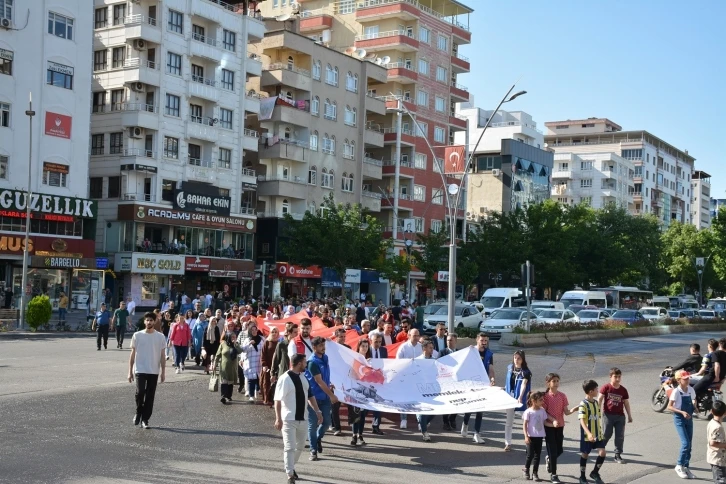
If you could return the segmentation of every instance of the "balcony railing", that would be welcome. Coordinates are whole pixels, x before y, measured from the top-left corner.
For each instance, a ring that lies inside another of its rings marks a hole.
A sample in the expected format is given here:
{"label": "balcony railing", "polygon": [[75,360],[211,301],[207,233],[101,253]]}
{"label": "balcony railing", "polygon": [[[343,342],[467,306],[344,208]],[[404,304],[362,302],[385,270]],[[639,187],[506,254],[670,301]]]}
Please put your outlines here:
{"label": "balcony railing", "polygon": [[241,173],[242,176],[256,177],[256,173],[255,170],[247,168],[242,168],[240,173]]}
{"label": "balcony railing", "polygon": [[139,58],[129,58],[124,60],[123,68],[135,68],[144,67],[156,70],[158,67],[158,63],[151,61],[143,61]]}
{"label": "balcony railing", "polygon": [[263,66],[263,71],[284,70],[291,71],[297,73],[306,77],[311,77],[311,73],[309,70],[303,69],[286,64],[280,63],[272,63],[267,66]]}
{"label": "balcony railing", "polygon": [[377,166],[383,166],[383,161],[381,160],[376,159],[368,157],[364,157],[363,161],[365,163]]}
{"label": "balcony railing", "polygon": [[458,52],[453,52],[452,55],[453,57],[457,57],[456,58],[466,62],[470,62],[470,59],[467,57]]}
{"label": "balcony railing", "polygon": [[147,23],[153,26],[157,26],[156,18],[146,17],[143,15],[138,14],[136,15],[130,15],[125,17],[124,22],[125,25],[136,24]]}
{"label": "balcony railing", "polygon": [[362,193],[362,195],[370,198],[381,199],[383,198],[383,195],[380,193],[373,192],[368,190],[364,190]]}
{"label": "balcony railing", "polygon": [[215,126],[216,124],[215,118],[200,116],[196,116],[190,115],[189,120],[194,123],[201,124],[208,126]]}
{"label": "balcony railing", "polygon": [[192,75],[191,78],[192,82],[193,82],[206,85],[213,87],[217,86],[216,85],[216,80],[212,79],[205,78],[201,76]]}
{"label": "balcony railing", "polygon": [[197,166],[209,168],[213,168],[216,166],[215,163],[210,160],[207,160],[190,156],[188,156],[187,159],[187,164],[195,166]]}
{"label": "balcony railing", "polygon": [[257,218],[284,218],[285,215],[289,215],[295,220],[302,220],[305,214],[286,211],[288,212],[278,211],[267,211],[263,212],[257,212]]}
{"label": "balcony railing", "polygon": [[156,198],[154,195],[150,194],[136,192],[136,193],[131,192],[129,193],[124,193],[122,199],[128,201],[139,201],[152,202],[156,202]]}
{"label": "balcony railing", "polygon": [[[111,103],[109,112],[124,111],[143,111],[147,112],[154,113],[158,112],[158,108],[151,104],[141,103],[130,103],[125,102],[121,103]],[[94,110],[94,112],[105,112],[102,110],[100,111]],[[94,106],[95,108],[99,106]]]}
{"label": "balcony railing", "polygon": [[302,184],[307,184],[305,180],[302,177],[289,175],[290,176],[276,175],[259,175],[257,178],[258,182],[277,181],[282,181],[291,183]]}
{"label": "balcony railing", "polygon": [[259,138],[259,133],[256,131],[249,129],[245,129],[243,130],[244,136],[246,136],[255,138]]}
{"label": "balcony railing", "polygon": [[[385,128],[382,128],[381,132],[385,134],[392,133],[397,133],[397,128],[395,127],[389,127]],[[415,136],[412,130],[404,128],[402,128],[401,132],[402,134],[411,136]]]}
{"label": "balcony railing", "polygon": [[469,91],[467,87],[452,81],[451,83],[451,87],[465,91]]}
{"label": "balcony railing", "polygon": [[383,64],[383,68],[384,67],[388,69],[394,69],[401,68],[410,70],[414,71],[411,63],[403,62],[396,62],[394,63]]}
{"label": "balcony railing", "polygon": [[155,151],[138,148],[127,148],[122,151],[122,156],[127,157],[134,156],[150,158],[156,158],[157,154]]}
{"label": "balcony railing", "polygon": [[215,38],[201,34],[197,33],[192,33],[192,39],[198,42],[213,46],[217,46],[217,41]]}
{"label": "balcony railing", "polygon": [[[395,36],[407,36],[406,30],[393,30],[391,31],[379,32],[366,34],[356,35],[355,37],[355,41],[362,41],[388,37]],[[410,37],[414,37],[411,34]]]}
{"label": "balcony railing", "polygon": [[[382,166],[395,166],[396,164],[396,160],[391,159],[393,160],[382,160]],[[399,165],[403,167],[412,168],[413,168],[413,162],[403,160],[405,161],[401,161]]]}
{"label": "balcony railing", "polygon": [[255,207],[247,206],[241,206],[240,208],[240,212],[238,212],[242,215],[255,215],[256,213],[256,209]]}

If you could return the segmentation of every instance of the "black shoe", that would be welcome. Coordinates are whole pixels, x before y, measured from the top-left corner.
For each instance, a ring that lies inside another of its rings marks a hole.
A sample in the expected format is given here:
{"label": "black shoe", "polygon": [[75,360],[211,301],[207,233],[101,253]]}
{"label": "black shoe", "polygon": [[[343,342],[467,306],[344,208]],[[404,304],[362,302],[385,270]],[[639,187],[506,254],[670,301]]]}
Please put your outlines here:
{"label": "black shoe", "polygon": [[373,427],[372,432],[373,434],[380,435],[384,435],[384,433],[378,428],[380,427]]}
{"label": "black shoe", "polygon": [[588,484],[588,481],[585,476],[581,475],[579,478],[579,484]]}
{"label": "black shoe", "polygon": [[456,431],[457,429],[457,425],[455,420],[453,420],[449,422],[450,426],[450,430],[452,431]]}
{"label": "black shoe", "polygon": [[104,345],[104,350],[107,350],[107,345]]}
{"label": "black shoe", "polygon": [[237,391],[239,392],[237,393],[243,393],[244,389],[241,387],[239,387]]}
{"label": "black shoe", "polygon": [[220,399],[221,403],[226,405],[227,403],[227,398],[223,397]]}
{"label": "black shoe", "polygon": [[541,482],[541,480],[538,475],[538,473],[534,472],[532,475],[532,480],[536,482]]}
{"label": "black shoe", "polygon": [[294,469],[293,474],[293,475],[295,479],[299,479],[299,477],[296,471]]}
{"label": "black shoe", "polygon": [[366,443],[362,435],[359,435],[358,438],[359,444],[365,446],[366,444]]}
{"label": "black shoe", "polygon": [[309,459],[311,461],[318,461],[319,459],[317,453],[318,452],[311,452]]}
{"label": "black shoe", "polygon": [[597,471],[593,470],[590,474],[590,478],[594,480],[595,484],[604,484],[604,482]]}
{"label": "black shoe", "polygon": [[322,454],[323,452],[322,440],[320,438],[317,442],[317,452]]}
{"label": "black shoe", "polygon": [[549,456],[546,456],[546,469],[547,473],[552,473],[551,468],[550,460]]}
{"label": "black shoe", "polygon": [[447,431],[450,431],[451,429],[451,427],[449,423],[448,422],[443,424],[443,429]]}
{"label": "black shoe", "polygon": [[562,482],[557,475],[553,474],[551,476],[551,483],[554,484],[562,484]]}
{"label": "black shoe", "polygon": [[355,447],[357,444],[357,435],[354,434],[351,439],[350,444],[350,445]]}
{"label": "black shoe", "polygon": [[525,468],[523,468],[522,471],[524,480],[531,480],[531,477],[529,469]]}
{"label": "black shoe", "polygon": [[135,426],[139,425],[139,424],[141,420],[141,415],[139,414],[137,414],[134,416],[133,423]]}
{"label": "black shoe", "polygon": [[102,349],[99,347],[98,346],[97,351],[100,351]]}
{"label": "black shoe", "polygon": [[620,454],[615,454],[614,459],[615,462],[620,464],[624,463],[624,461],[621,456]]}

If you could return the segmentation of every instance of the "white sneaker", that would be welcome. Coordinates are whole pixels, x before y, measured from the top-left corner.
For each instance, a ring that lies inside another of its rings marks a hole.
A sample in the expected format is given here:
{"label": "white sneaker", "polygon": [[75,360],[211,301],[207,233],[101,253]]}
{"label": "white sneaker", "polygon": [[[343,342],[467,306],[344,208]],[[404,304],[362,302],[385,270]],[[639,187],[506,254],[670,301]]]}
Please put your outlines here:
{"label": "white sneaker", "polygon": [[406,429],[407,427],[407,420],[401,420],[400,424],[400,428],[402,429]]}
{"label": "white sneaker", "polygon": [[423,435],[423,441],[426,442],[430,442],[431,440],[430,436],[429,436],[428,432],[424,432]]}
{"label": "white sneaker", "polygon": [[468,434],[468,424],[464,423],[462,423],[461,430],[461,436],[464,438],[466,438]]}
{"label": "white sneaker", "polygon": [[484,443],[484,439],[479,435],[480,434],[476,432],[474,433],[473,442],[477,444],[482,444]]}
{"label": "white sneaker", "polygon": [[177,368],[175,372],[176,374],[180,374],[180,372],[181,372],[179,368]]}
{"label": "white sneaker", "polygon": [[695,475],[691,472],[689,468],[685,467],[681,469],[683,469],[684,470],[688,477],[688,479],[695,479]]}
{"label": "white sneaker", "polygon": [[252,397],[250,397],[249,400],[250,403],[254,403],[255,401],[256,400]]}
{"label": "white sneaker", "polygon": [[678,464],[675,468],[675,471],[680,478],[685,479],[689,479],[689,477],[687,473],[685,472],[683,467],[679,465]]}

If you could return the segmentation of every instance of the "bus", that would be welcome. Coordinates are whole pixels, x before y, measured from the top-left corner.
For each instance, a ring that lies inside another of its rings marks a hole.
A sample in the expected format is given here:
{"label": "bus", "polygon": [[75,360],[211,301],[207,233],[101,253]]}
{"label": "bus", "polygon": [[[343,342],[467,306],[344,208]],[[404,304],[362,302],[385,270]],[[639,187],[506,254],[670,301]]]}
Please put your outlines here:
{"label": "bus", "polygon": [[653,291],[641,290],[636,287],[614,286],[599,288],[594,288],[591,290],[605,292],[607,300],[607,307],[618,309],[639,309],[642,307],[651,305],[653,300]]}

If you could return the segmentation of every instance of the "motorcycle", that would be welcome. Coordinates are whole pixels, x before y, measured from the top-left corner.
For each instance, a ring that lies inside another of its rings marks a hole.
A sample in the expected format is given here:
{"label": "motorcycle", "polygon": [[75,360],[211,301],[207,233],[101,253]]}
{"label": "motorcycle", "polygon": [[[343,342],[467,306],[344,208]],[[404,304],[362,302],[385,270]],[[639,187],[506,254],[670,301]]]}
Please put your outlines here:
{"label": "motorcycle", "polygon": [[[661,413],[667,408],[671,392],[678,384],[674,377],[675,373],[671,367],[666,367],[660,374],[661,385],[654,390],[651,399],[651,408],[655,411]],[[710,412],[714,401],[723,400],[720,389],[722,381],[711,385],[703,395],[697,395],[697,404],[694,416],[700,416],[702,413],[704,417],[710,418]]]}

